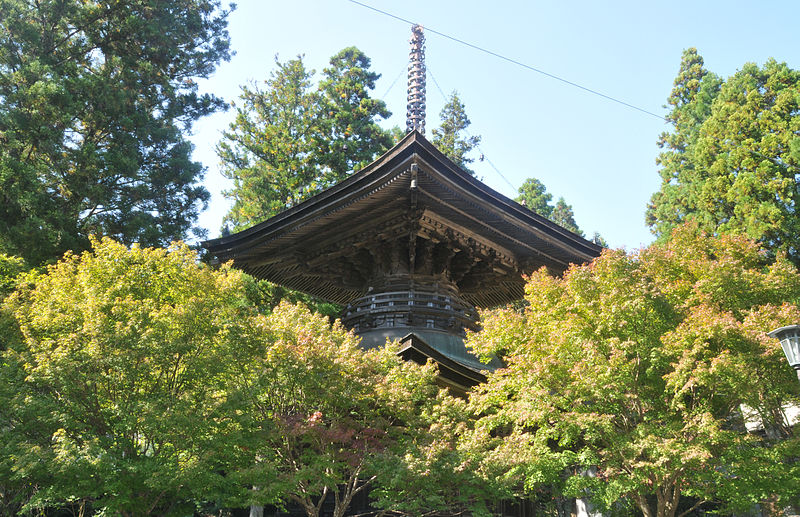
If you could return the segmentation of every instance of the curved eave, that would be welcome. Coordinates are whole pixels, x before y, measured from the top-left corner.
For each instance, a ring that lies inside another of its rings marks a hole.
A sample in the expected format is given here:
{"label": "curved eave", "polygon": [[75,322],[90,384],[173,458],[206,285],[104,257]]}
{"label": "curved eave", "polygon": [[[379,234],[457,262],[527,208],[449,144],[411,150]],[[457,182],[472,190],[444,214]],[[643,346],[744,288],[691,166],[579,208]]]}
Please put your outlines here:
{"label": "curved eave", "polygon": [[[253,275],[341,303],[359,295],[359,291],[332,284],[311,274],[302,274],[304,251],[325,249],[319,242],[336,242],[358,223],[362,229],[385,223],[388,232],[399,231],[390,219],[409,213],[420,201],[432,223],[473,235],[485,246],[503,251],[522,271],[545,265],[561,273],[571,263],[584,263],[599,255],[602,248],[542,217],[490,188],[454,164],[420,134],[415,131],[405,136],[397,145],[366,167],[329,189],[257,225],[232,235],[203,242],[203,246],[221,261],[234,260],[234,265]],[[511,290],[516,294],[521,291],[521,285]],[[417,166],[412,175],[412,163]]]}
{"label": "curved eave", "polygon": [[412,360],[420,364],[424,364],[431,359],[438,367],[440,380],[446,381],[446,384],[464,392],[477,385],[486,382],[486,373],[495,369],[487,366],[482,370],[475,369],[449,357],[430,345],[422,338],[413,332],[400,339],[400,349],[396,355],[406,360]]}
{"label": "curved eave", "polygon": [[422,136],[414,132],[419,137],[414,141],[420,148],[417,154],[425,161],[430,164],[430,168],[440,173],[445,168],[450,174],[440,174],[441,178],[478,201],[483,208],[503,214],[505,219],[512,223],[534,229],[549,240],[571,250],[582,263],[599,256],[603,248],[541,216],[491,188],[470,174],[464,171],[444,155],[430,142]]}
{"label": "curved eave", "polygon": [[449,183],[480,201],[488,208],[506,214],[509,219],[518,221],[521,225],[536,229],[550,240],[572,250],[575,255],[585,262],[601,254],[601,247],[563,228],[492,189],[461,169],[444,155],[416,130],[407,135],[390,150],[366,167],[355,173],[336,185],[263,222],[229,236],[204,241],[201,245],[220,258],[243,252],[289,226],[297,227],[304,219],[311,218],[354,200],[371,186],[377,187],[383,182],[400,173],[396,167],[416,154],[435,171],[447,170]]}
{"label": "curved eave", "polygon": [[355,200],[373,187],[377,188],[383,183],[399,173],[397,165],[407,160],[412,153],[411,144],[416,141],[415,137],[420,136],[415,130],[407,135],[391,149],[364,168],[352,174],[344,180],[320,193],[260,223],[231,235],[202,242],[202,246],[218,257],[222,258],[221,254],[227,255],[243,251],[250,248],[289,226],[297,226],[304,220],[315,217],[321,212],[329,212],[342,205]]}

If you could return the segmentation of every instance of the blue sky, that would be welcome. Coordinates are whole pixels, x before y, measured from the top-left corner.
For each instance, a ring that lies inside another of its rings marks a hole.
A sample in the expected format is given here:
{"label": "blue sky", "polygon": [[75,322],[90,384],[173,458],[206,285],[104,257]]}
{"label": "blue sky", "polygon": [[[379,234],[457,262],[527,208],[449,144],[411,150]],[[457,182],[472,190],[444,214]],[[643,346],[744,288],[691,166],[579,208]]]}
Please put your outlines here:
{"label": "blue sky", "polygon": [[[685,47],[697,47],[708,69],[727,78],[748,61],[762,64],[771,57],[800,68],[800,38],[797,31],[800,3],[794,0],[753,2],[736,1],[606,2],[576,0],[572,2],[439,0],[360,0],[370,5],[658,114],[666,115],[665,105]],[[446,94],[457,89],[472,122],[470,133],[482,136],[481,149],[488,161],[473,163],[478,176],[492,188],[512,198],[526,177],[538,177],[556,199],[562,195],[573,207],[578,225],[589,235],[598,230],[613,247],[639,248],[653,240],[643,218],[650,195],[660,187],[656,161],[658,135],[667,128],[664,121],[427,32],[426,60],[429,71],[427,97],[427,136],[437,124],[444,99],[431,76]],[[356,45],[371,58],[373,71],[383,74],[371,96],[384,99],[393,115],[384,125],[405,127],[409,25],[345,0],[298,0],[286,2],[243,0],[230,17],[229,28],[235,56],[207,80],[199,81],[202,90],[213,92],[229,101],[236,99],[243,84],[268,78],[277,54],[282,61],[303,54],[308,68],[322,71],[330,57],[345,46]],[[235,114],[230,109],[197,122],[192,139],[196,147],[194,157],[207,167],[205,186],[213,193],[209,208],[201,215],[200,224],[215,238],[230,203],[220,193],[230,185],[219,173],[214,147]],[[493,163],[508,183],[488,163]]]}

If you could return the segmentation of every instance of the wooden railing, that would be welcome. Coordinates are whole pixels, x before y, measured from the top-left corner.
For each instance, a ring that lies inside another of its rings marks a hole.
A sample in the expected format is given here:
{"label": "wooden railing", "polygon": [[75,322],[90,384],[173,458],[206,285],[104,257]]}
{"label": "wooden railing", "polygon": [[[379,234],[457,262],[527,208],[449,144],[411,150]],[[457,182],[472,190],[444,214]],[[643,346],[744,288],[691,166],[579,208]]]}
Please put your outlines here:
{"label": "wooden railing", "polygon": [[453,295],[421,291],[394,291],[367,295],[350,303],[343,313],[342,321],[348,327],[360,331],[369,329],[401,327],[435,329],[461,335],[465,329],[475,330],[478,317],[475,308]]}

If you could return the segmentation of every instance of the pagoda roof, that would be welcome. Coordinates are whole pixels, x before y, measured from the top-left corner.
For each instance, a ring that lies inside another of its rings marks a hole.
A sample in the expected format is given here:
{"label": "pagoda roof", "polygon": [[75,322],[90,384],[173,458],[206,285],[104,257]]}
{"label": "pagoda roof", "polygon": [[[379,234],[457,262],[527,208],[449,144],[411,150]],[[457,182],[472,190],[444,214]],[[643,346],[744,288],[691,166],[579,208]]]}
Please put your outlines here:
{"label": "pagoda roof", "polygon": [[486,381],[487,372],[494,371],[497,366],[475,365],[476,357],[466,363],[460,360],[455,360],[446,354],[442,353],[439,348],[428,343],[430,336],[423,336],[416,332],[412,332],[398,339],[400,348],[396,355],[406,360],[411,360],[421,365],[426,364],[430,359],[437,365],[439,382],[459,394],[464,395],[471,388]]}
{"label": "pagoda roof", "polygon": [[574,263],[584,263],[599,255],[601,247],[563,228],[492,189],[460,168],[417,131],[412,131],[391,149],[369,165],[336,185],[277,215],[238,233],[203,242],[203,246],[221,261],[233,261],[234,266],[252,275],[338,303],[346,303],[370,291],[370,277],[363,272],[370,268],[370,252],[392,240],[418,238],[437,243],[449,243],[480,258],[471,272],[466,272],[459,286],[464,299],[478,307],[494,306],[521,298],[524,292],[523,276],[543,266],[559,275]]}

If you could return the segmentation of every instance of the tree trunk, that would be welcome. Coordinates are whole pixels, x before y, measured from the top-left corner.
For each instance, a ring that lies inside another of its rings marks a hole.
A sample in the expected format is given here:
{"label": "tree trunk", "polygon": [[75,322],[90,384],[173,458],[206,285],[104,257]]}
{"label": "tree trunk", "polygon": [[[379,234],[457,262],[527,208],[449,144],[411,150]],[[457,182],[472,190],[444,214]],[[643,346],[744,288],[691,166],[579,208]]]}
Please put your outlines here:
{"label": "tree trunk", "polygon": [[358,478],[360,471],[360,467],[358,467],[351,475],[342,492],[338,491],[334,492],[335,505],[333,517],[343,517],[347,510],[358,487]]}
{"label": "tree trunk", "polygon": [[643,495],[637,495],[633,497],[636,504],[642,512],[644,517],[655,517],[647,501],[647,498]]}
{"label": "tree trunk", "polygon": [[327,497],[329,490],[327,486],[324,486],[321,497],[319,497],[315,503],[313,498],[308,495],[305,491],[305,488],[301,494],[290,494],[290,499],[300,504],[308,517],[318,517],[321,513],[324,502]]}
{"label": "tree trunk", "polygon": [[[249,517],[263,517],[264,507],[259,505],[251,505],[250,508]],[[258,491],[259,490],[259,486],[254,486],[252,487],[254,491]]]}
{"label": "tree trunk", "polygon": [[674,482],[656,490],[657,500],[657,517],[675,517],[680,497],[680,490]]}

